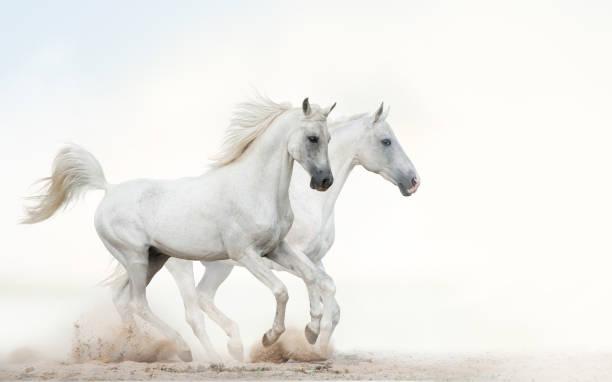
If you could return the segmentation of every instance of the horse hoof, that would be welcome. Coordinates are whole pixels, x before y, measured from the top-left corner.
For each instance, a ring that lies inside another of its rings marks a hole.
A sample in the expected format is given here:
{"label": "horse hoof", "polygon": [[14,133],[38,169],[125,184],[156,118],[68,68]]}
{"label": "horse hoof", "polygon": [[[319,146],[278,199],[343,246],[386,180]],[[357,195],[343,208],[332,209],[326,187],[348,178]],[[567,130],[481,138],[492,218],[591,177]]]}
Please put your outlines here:
{"label": "horse hoof", "polygon": [[277,340],[279,336],[278,335],[274,336],[271,334],[272,330],[266,332],[263,337],[262,340],[262,344],[264,347],[268,347],[275,343]]}
{"label": "horse hoof", "polygon": [[227,348],[229,353],[232,357],[234,359],[240,362],[243,362],[244,358],[243,353],[243,347],[241,342],[239,341],[229,341],[227,344]]}
{"label": "horse hoof", "polygon": [[317,333],[313,331],[310,329],[310,325],[306,325],[304,332],[305,332],[305,336],[309,344],[313,345],[316,343],[319,333]]}
{"label": "horse hoof", "polygon": [[193,360],[192,354],[190,350],[186,350],[178,354],[179,357],[182,361],[187,362],[192,362]]}
{"label": "horse hoof", "polygon": [[322,346],[319,351],[321,358],[325,360],[329,358],[329,351],[328,346]]}

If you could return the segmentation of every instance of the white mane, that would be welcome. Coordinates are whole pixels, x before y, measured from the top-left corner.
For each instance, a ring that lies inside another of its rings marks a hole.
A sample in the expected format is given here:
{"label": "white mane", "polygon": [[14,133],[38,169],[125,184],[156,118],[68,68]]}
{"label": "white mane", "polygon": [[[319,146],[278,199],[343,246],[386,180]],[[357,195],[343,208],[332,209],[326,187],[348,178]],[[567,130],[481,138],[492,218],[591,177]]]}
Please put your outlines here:
{"label": "white mane", "polygon": [[279,115],[292,108],[291,104],[287,103],[277,104],[265,96],[257,95],[254,99],[238,104],[233,113],[230,125],[227,130],[222,146],[219,152],[211,158],[213,162],[211,167],[221,167],[230,163],[237,159],[246,149],[250,143],[263,133],[266,129]]}
{"label": "white mane", "polygon": [[331,122],[328,123],[328,128],[331,128],[336,127],[341,124],[353,121],[361,118],[369,114],[367,113],[360,113],[349,116],[343,116],[336,119]]}

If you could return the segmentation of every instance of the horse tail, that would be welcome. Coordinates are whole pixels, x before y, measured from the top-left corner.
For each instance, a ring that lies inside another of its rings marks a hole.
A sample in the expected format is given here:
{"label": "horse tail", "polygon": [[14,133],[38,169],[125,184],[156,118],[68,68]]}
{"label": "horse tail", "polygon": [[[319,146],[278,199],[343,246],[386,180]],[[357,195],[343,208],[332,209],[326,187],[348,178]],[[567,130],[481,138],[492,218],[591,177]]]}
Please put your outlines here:
{"label": "horse tail", "polygon": [[101,166],[92,154],[76,144],[69,144],[58,152],[53,162],[51,176],[38,180],[42,185],[38,194],[27,198],[35,202],[33,205],[24,207],[26,217],[21,220],[21,224],[32,224],[46,220],[61,208],[67,207],[70,201],[82,195],[84,191],[97,189],[108,190],[108,185]]}
{"label": "horse tail", "polygon": [[114,271],[103,280],[98,283],[99,286],[108,287],[114,292],[116,292],[123,287],[125,283],[129,280],[128,274],[125,268],[118,262],[116,262]]}

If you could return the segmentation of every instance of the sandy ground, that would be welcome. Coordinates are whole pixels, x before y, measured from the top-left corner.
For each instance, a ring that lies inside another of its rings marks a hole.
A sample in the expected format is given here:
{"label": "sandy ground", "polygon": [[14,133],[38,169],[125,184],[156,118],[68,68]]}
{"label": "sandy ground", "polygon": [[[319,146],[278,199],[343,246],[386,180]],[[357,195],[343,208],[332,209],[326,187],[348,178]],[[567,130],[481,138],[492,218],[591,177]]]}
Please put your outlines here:
{"label": "sandy ground", "polygon": [[330,359],[322,360],[316,348],[307,343],[301,330],[293,328],[286,331],[276,344],[268,348],[257,344],[248,351],[249,362],[243,363],[226,360],[223,364],[200,362],[177,362],[178,347],[150,332],[121,326],[110,327],[106,334],[97,326],[93,331],[81,322],[75,322],[73,344],[69,354],[64,357],[65,361],[50,360],[30,348],[17,349],[0,362],[0,380],[84,380],[88,381],[109,380],[293,380],[400,380],[423,381],[505,381],[520,382],[549,381],[553,382],[612,381],[612,353],[568,353],[512,354],[508,353],[450,354],[399,354],[364,352],[344,353],[332,351]]}
{"label": "sandy ground", "polygon": [[44,361],[6,364],[0,365],[0,380],[209,380],[213,379],[234,380],[402,380],[427,381],[547,381],[561,382],[600,381],[612,381],[612,354],[551,354],[529,355],[492,354],[466,355],[457,354],[433,355],[422,354],[402,355],[385,355],[360,352],[352,354],[334,354],[330,360],[320,362],[250,363],[230,362],[223,364],[168,362],[156,362],[150,363],[127,361],[116,363],[93,361],[78,363]]}

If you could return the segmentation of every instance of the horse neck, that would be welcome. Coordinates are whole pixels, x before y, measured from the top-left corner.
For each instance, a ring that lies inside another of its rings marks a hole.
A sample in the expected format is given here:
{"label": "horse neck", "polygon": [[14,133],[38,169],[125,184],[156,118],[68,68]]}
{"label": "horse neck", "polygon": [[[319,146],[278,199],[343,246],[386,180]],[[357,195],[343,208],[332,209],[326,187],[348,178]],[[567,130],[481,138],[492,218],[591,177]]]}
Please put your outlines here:
{"label": "horse neck", "polygon": [[330,164],[334,178],[334,185],[326,192],[322,193],[323,201],[323,208],[327,216],[332,213],[337,199],[348,177],[356,164],[356,152],[358,145],[358,141],[361,137],[365,126],[360,118],[352,121],[344,122],[330,130],[332,138],[330,142],[329,149]]}
{"label": "horse neck", "polygon": [[288,143],[288,137],[295,119],[289,111],[275,119],[267,129],[249,145],[238,161],[234,164],[239,173],[246,174],[246,183],[242,183],[247,190],[259,190],[261,199],[273,201],[278,205],[289,204],[288,191],[292,174],[294,160],[289,154],[287,147]]}

